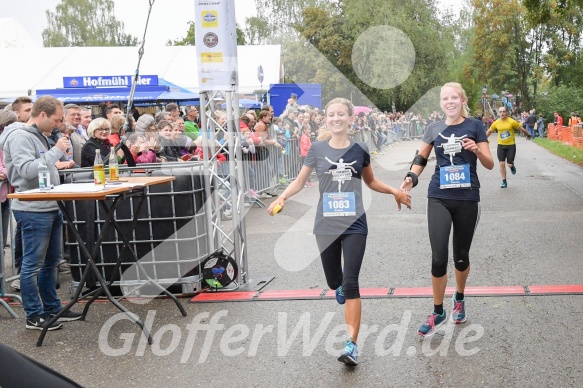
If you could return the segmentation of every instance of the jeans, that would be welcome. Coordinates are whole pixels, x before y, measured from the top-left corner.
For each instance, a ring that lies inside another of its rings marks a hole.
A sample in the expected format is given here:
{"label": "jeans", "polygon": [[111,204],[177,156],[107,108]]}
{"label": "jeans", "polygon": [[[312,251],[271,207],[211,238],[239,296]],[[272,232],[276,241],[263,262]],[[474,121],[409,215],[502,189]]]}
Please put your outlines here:
{"label": "jeans", "polygon": [[13,236],[12,243],[14,262],[14,265],[17,270],[18,275],[21,268],[23,251],[22,240],[22,236],[21,225],[17,220]]}
{"label": "jeans", "polygon": [[61,309],[61,303],[56,293],[57,275],[57,267],[62,257],[62,251],[63,243],[62,239],[63,219],[59,210],[44,212],[13,211],[16,221],[21,224],[23,253],[20,277],[22,302],[27,318],[52,313],[58,313]]}
{"label": "jeans", "polygon": [[534,139],[535,137],[535,131],[533,126],[531,126],[527,125],[527,130],[531,137],[531,139]]}

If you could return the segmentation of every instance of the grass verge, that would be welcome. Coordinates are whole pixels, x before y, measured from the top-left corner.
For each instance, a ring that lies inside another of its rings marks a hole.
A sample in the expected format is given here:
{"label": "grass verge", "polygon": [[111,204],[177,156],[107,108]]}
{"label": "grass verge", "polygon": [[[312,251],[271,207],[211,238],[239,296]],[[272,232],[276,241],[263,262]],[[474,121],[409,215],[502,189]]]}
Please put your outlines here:
{"label": "grass verge", "polygon": [[583,150],[563,143],[559,141],[546,139],[548,138],[541,139],[537,137],[534,142],[540,146],[547,149],[552,153],[563,158],[581,166],[583,166]]}

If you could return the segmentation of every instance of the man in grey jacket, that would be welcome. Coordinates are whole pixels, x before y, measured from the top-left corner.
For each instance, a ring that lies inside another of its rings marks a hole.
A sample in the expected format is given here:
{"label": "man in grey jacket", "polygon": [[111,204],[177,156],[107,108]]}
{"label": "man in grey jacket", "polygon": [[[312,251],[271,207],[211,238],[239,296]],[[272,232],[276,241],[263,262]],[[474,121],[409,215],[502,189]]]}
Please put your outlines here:
{"label": "man in grey jacket", "polygon": [[[55,201],[20,201],[16,199],[12,203],[13,215],[22,228],[23,253],[20,277],[21,294],[26,317],[26,328],[41,330],[51,316],[56,315],[62,307],[56,291],[57,275],[57,266],[62,257],[62,215]],[[48,135],[63,121],[63,104],[58,100],[49,96],[42,96],[33,104],[31,117],[27,123],[15,123],[7,127],[0,137],[0,146],[4,152],[4,159],[9,180],[17,193],[38,188],[38,168],[40,160],[40,152],[44,151],[52,185],[59,185],[59,175],[55,164],[71,145],[66,137],[60,138],[54,147],[49,150]],[[69,311],[60,319],[64,321],[72,321],[80,318],[80,314]],[[62,322],[56,322],[47,330],[54,330],[62,327]]]}

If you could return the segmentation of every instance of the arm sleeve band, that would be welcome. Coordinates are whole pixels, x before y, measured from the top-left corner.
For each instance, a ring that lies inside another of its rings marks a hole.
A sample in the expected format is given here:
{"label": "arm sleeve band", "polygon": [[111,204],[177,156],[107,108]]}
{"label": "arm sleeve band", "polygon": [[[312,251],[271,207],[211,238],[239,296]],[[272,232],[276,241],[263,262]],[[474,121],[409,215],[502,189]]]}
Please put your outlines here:
{"label": "arm sleeve band", "polygon": [[411,167],[414,165],[419,165],[425,167],[427,164],[427,159],[417,153],[420,151],[416,151],[416,154],[413,160]]}
{"label": "arm sleeve band", "polygon": [[416,174],[411,171],[409,171],[406,175],[405,180],[407,177],[411,177],[413,185],[413,187],[416,187],[418,183],[418,175]]}

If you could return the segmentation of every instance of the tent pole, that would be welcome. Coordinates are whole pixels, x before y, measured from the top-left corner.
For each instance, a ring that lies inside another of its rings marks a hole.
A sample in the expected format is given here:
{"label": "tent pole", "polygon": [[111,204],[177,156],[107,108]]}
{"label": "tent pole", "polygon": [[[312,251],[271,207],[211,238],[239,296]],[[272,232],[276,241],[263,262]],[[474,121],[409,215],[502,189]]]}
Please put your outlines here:
{"label": "tent pole", "polygon": [[141,45],[138,52],[139,56],[137,65],[132,84],[128,101],[127,106],[126,118],[124,126],[124,133],[130,129],[129,124],[129,118],[131,114],[130,110],[133,107],[135,91],[139,75],[139,68],[144,51],[145,40],[151,12],[155,0],[149,0],[149,9],[146,23],[142,40]]}

